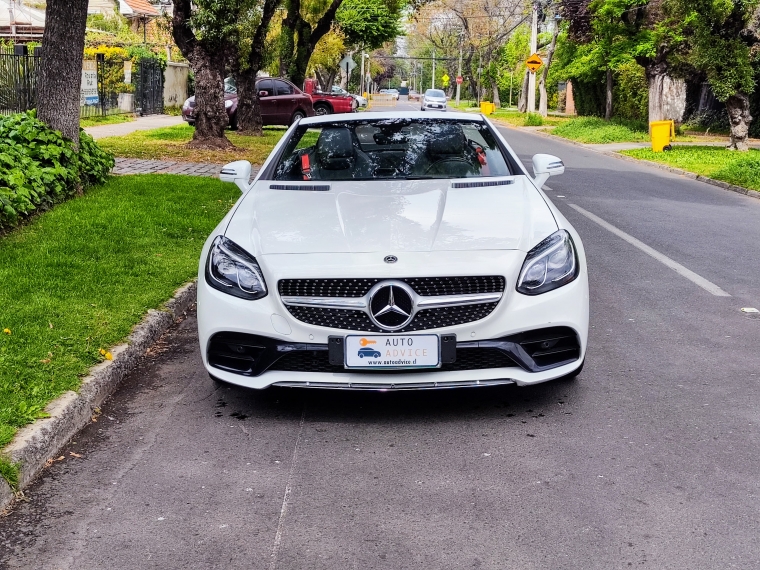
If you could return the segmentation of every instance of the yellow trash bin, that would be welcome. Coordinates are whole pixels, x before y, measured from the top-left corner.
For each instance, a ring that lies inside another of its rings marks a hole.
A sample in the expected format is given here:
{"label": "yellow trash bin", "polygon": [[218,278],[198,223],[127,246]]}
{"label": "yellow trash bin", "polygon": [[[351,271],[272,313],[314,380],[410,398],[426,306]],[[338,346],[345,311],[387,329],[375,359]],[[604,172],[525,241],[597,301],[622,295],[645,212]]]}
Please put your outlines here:
{"label": "yellow trash bin", "polygon": [[675,138],[675,134],[674,121],[670,120],[666,121],[655,121],[650,123],[650,130],[652,146],[652,150],[655,152],[662,152],[667,146],[669,151],[671,141]]}
{"label": "yellow trash bin", "polygon": [[494,107],[492,103],[483,101],[480,106],[481,113],[482,113],[486,115],[490,115],[493,111],[493,107]]}

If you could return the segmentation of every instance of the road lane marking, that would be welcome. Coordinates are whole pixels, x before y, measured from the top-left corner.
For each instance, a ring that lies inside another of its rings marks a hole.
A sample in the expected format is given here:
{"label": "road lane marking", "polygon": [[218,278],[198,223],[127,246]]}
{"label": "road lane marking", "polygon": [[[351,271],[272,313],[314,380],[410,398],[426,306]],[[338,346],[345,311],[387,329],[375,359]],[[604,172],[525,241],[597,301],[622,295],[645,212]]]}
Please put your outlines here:
{"label": "road lane marking", "polygon": [[295,444],[285,490],[272,551],[269,569],[274,570],[276,569],[278,555],[282,539],[282,534],[284,523],[288,508],[292,487],[292,481],[295,468],[299,445],[301,440],[304,424],[306,407],[304,406],[300,422],[299,429]]}
{"label": "road lane marking", "polygon": [[592,213],[574,204],[567,204],[578,212],[619,237],[672,269],[679,274],[688,279],[713,295],[723,297],[730,297],[731,295],[724,291],[719,287],[713,283],[697,274],[665,255],[661,253],[621,230]]}

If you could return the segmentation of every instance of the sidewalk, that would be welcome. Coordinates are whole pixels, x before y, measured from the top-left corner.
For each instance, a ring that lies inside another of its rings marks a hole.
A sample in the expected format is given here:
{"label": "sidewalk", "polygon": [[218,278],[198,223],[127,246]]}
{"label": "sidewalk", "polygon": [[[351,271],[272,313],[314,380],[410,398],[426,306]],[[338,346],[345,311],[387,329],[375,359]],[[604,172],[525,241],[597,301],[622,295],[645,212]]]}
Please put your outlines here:
{"label": "sidewalk", "polygon": [[85,132],[89,134],[96,140],[102,138],[114,136],[122,136],[140,130],[146,130],[177,125],[183,123],[181,116],[161,115],[150,115],[143,117],[138,117],[134,121],[107,125],[102,125],[84,128]]}
{"label": "sidewalk", "polygon": [[[156,174],[176,174],[194,176],[218,177],[223,164],[202,163],[146,159],[122,158],[117,157],[115,160],[116,164],[111,173],[115,175]],[[252,177],[255,177],[261,167],[258,165],[252,165]]]}

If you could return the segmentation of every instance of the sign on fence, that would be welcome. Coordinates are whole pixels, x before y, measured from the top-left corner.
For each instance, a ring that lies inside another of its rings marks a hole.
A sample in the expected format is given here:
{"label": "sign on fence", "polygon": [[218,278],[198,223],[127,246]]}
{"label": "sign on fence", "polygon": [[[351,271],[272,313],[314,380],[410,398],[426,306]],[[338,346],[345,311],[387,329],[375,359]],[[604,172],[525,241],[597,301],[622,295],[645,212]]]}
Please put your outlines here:
{"label": "sign on fence", "polygon": [[82,77],[80,91],[80,106],[91,105],[96,105],[99,103],[98,84],[97,62],[93,60],[83,60]]}

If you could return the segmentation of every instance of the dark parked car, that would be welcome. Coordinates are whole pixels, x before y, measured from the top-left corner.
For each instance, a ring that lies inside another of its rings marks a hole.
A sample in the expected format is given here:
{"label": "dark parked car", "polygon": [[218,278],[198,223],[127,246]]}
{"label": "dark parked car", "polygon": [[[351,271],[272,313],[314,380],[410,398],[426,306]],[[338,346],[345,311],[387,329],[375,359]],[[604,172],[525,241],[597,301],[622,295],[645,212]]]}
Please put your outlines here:
{"label": "dark parked car", "polygon": [[[287,80],[276,78],[259,78],[256,82],[256,87],[259,93],[263,123],[265,126],[272,125],[289,125],[301,118],[315,115],[312,100],[308,94],[304,93]],[[230,126],[233,130],[237,128],[237,110],[238,98],[236,86],[232,79],[225,79],[225,105],[229,119]],[[193,126],[195,122],[195,96],[186,100],[182,109],[182,117],[189,125]]]}

